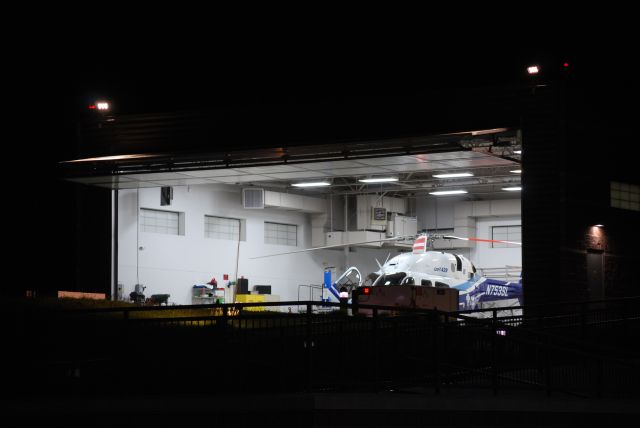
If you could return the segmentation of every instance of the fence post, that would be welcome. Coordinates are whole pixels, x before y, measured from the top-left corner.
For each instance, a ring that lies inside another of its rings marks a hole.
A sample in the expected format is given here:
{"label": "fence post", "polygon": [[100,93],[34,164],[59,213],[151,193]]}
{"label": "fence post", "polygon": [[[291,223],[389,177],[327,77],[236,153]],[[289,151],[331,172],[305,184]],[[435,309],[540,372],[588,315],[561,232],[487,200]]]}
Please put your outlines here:
{"label": "fence post", "polygon": [[[338,329],[339,341],[339,355],[341,364],[338,366],[341,367],[343,361],[349,361],[349,356],[347,348],[347,343],[345,339],[345,323],[348,322],[346,318],[343,320],[339,321],[337,325]],[[346,379],[347,373],[343,373],[341,369],[338,379],[338,384],[341,388],[345,387],[347,383]]]}
{"label": "fence post", "polygon": [[627,302],[629,302],[625,299],[626,300],[622,300],[622,331],[624,335],[626,335],[628,331],[628,325],[629,323],[628,318],[629,314]]}
{"label": "fence post", "polygon": [[596,361],[595,367],[596,371],[595,382],[595,392],[597,398],[601,398],[603,394],[603,360],[599,357]]}
{"label": "fence post", "polygon": [[434,354],[435,358],[436,377],[435,386],[435,394],[438,395],[440,394],[441,382],[440,352],[439,329],[439,315],[436,309],[434,308],[433,313],[434,321],[432,325],[433,331]]}
{"label": "fence post", "polygon": [[313,370],[312,349],[313,345],[312,336],[312,304],[307,302],[306,325],[306,335],[304,345],[306,349],[307,359],[307,391],[311,393],[313,386]]}
{"label": "fence post", "polygon": [[498,390],[498,379],[497,356],[497,310],[493,309],[492,313],[491,334],[491,348],[492,370],[492,384],[493,394],[497,396]]}
{"label": "fence post", "polygon": [[[397,350],[399,349],[399,340],[398,317],[394,317],[391,319],[392,323],[393,333],[392,339],[393,347],[392,349]],[[403,364],[404,362],[402,358],[397,358],[400,354],[396,351],[394,354],[394,360],[395,364]],[[397,380],[394,375],[395,371],[391,369],[391,383],[395,386]],[[399,376],[398,379],[402,380],[402,376]]]}
{"label": "fence post", "polygon": [[129,331],[131,327],[131,325],[129,321],[130,315],[130,311],[127,309],[123,309],[123,317],[124,335],[124,339],[127,346],[131,346],[130,345],[129,341],[131,336]]}
{"label": "fence post", "polygon": [[584,301],[580,306],[580,314],[581,320],[580,318],[581,328],[581,338],[584,340],[586,337],[586,304]]}
{"label": "fence post", "polygon": [[374,376],[374,391],[378,393],[379,386],[380,366],[379,362],[378,333],[378,308],[373,308],[372,314],[373,318],[372,323],[373,336],[372,334],[373,343],[374,365],[371,371],[373,372]]}
{"label": "fence post", "polygon": [[229,307],[225,306],[223,306],[222,309],[222,319],[220,323],[220,327],[221,329],[225,329],[227,327],[228,319],[228,313]]}
{"label": "fence post", "polygon": [[[448,356],[448,338],[450,334],[449,323],[449,314],[445,312],[444,315],[444,319],[442,339],[442,355]],[[449,380],[449,368],[446,366],[442,368],[442,373],[444,378],[442,384],[443,389],[448,384]]]}
{"label": "fence post", "polygon": [[551,385],[551,369],[550,352],[548,344],[548,338],[544,338],[541,342],[541,345],[547,344],[547,350],[543,345],[542,348],[542,352],[544,360],[545,366],[544,370],[545,376],[545,381],[546,393],[547,397],[550,397],[552,388]]}

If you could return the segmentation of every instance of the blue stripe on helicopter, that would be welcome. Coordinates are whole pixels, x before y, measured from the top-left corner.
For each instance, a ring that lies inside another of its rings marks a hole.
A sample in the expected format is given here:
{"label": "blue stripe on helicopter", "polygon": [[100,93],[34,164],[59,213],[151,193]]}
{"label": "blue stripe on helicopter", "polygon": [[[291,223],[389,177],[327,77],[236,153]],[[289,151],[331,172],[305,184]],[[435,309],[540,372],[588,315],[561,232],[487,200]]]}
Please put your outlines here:
{"label": "blue stripe on helicopter", "polygon": [[459,305],[460,309],[473,309],[483,302],[494,301],[509,300],[518,299],[522,305],[522,285],[521,281],[517,282],[510,282],[487,278],[484,278],[479,281],[468,281],[451,287],[459,290]]}
{"label": "blue stripe on helicopter", "polygon": [[454,285],[451,287],[460,290],[460,294],[464,294],[466,292],[470,292],[473,287],[478,284],[478,280],[470,280],[462,283],[460,284]]}
{"label": "blue stripe on helicopter", "polygon": [[509,282],[492,279],[488,279],[482,283],[478,289],[478,292],[482,293],[481,301],[490,301],[516,298],[522,300],[522,282]]}

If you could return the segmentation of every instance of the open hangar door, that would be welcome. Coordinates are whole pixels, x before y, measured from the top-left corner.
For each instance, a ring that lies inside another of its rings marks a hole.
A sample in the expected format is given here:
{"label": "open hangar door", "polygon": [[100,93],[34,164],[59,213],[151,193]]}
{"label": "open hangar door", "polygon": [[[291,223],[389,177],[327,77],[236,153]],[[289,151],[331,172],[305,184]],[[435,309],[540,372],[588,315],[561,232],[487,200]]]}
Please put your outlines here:
{"label": "open hangar door", "polygon": [[[76,177],[70,180],[113,190],[114,239],[112,295],[126,300],[137,285],[146,287],[146,294],[169,294],[169,303],[182,304],[201,303],[193,298],[193,286],[216,279],[226,301],[268,284],[272,297],[281,301],[317,299],[329,296],[319,288],[327,271],[334,279],[350,266],[356,266],[365,275],[378,269],[378,264],[402,252],[411,251],[413,240],[392,242],[382,240],[421,232],[521,242],[520,164],[522,147],[519,130],[501,128],[426,137],[288,148],[284,156],[281,149],[240,151],[222,156],[130,156],[72,161],[68,166],[81,169],[88,162],[112,173]],[[434,249],[460,254],[470,259],[484,275],[514,280],[521,275],[521,247],[516,245],[446,240],[435,240]],[[309,252],[305,248],[364,243]],[[261,256],[290,253],[271,257]]]}

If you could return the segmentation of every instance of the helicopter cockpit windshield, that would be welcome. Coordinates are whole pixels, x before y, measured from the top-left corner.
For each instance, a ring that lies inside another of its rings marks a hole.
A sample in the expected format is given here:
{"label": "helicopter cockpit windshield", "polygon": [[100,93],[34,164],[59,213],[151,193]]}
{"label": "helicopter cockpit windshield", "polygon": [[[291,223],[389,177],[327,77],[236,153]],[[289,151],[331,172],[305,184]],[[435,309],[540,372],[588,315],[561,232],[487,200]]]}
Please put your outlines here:
{"label": "helicopter cockpit windshield", "polygon": [[403,285],[408,283],[405,281],[406,273],[404,272],[398,272],[390,274],[381,275],[374,281],[373,286],[378,285]]}

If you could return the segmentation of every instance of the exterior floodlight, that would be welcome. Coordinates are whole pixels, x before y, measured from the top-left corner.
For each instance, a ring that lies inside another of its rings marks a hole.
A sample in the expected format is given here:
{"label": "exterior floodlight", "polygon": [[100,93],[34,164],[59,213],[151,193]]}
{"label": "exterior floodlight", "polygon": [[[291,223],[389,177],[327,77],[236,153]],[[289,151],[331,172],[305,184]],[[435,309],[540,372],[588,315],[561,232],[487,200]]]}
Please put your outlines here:
{"label": "exterior floodlight", "polygon": [[447,195],[460,194],[464,194],[469,193],[465,190],[450,190],[448,191],[439,191],[429,192],[430,195],[437,195],[435,196]]}
{"label": "exterior floodlight", "polygon": [[595,225],[594,226],[594,227],[601,228],[605,227],[604,226],[603,224],[597,224]]}
{"label": "exterior floodlight", "polygon": [[470,177],[474,175],[473,173],[468,172],[465,172],[461,173],[455,173],[437,174],[433,175],[433,177],[438,178],[453,178],[466,177]]}
{"label": "exterior floodlight", "polygon": [[96,105],[97,110],[103,111],[107,111],[110,109],[110,105],[109,103],[104,101],[96,102]]}
{"label": "exterior floodlight", "polygon": [[528,74],[533,75],[538,74],[539,72],[539,67],[535,65],[533,66],[529,66],[527,69]]}
{"label": "exterior floodlight", "polygon": [[520,174],[522,173],[522,170],[520,169],[516,169],[518,170],[512,170],[510,171],[511,173]]}
{"label": "exterior floodlight", "polygon": [[291,186],[304,188],[307,187],[318,187],[329,186],[332,184],[331,183],[324,181],[320,182],[315,182],[295,183]]}
{"label": "exterior floodlight", "polygon": [[399,179],[396,177],[378,177],[380,178],[375,178],[361,179],[357,180],[360,182],[367,183],[376,183],[393,182],[397,182]]}
{"label": "exterior floodlight", "polygon": [[505,187],[507,188],[502,188],[502,190],[507,191],[521,191],[522,189],[522,187]]}
{"label": "exterior floodlight", "polygon": [[516,154],[521,154],[522,152],[522,150],[514,150],[513,153]]}

